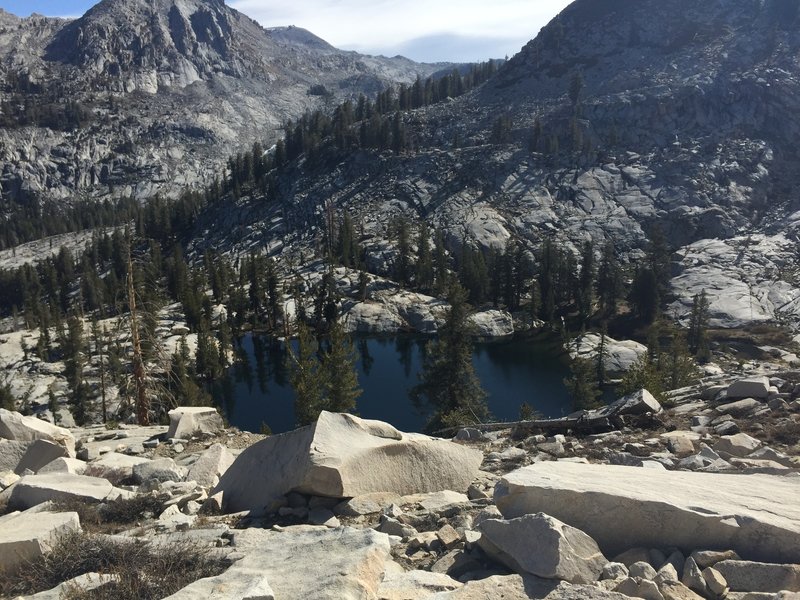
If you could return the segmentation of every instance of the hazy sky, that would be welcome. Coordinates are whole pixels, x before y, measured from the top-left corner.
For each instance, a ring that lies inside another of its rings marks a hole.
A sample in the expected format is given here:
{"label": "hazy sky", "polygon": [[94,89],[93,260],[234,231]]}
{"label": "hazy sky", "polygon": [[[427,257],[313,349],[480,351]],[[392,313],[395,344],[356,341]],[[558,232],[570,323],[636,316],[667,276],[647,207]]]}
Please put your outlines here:
{"label": "hazy sky", "polygon": [[[402,54],[418,61],[474,61],[513,55],[551,19],[568,4],[570,0],[444,0],[302,0],[291,2],[284,0],[226,0],[229,5],[256,19],[265,27],[291,25],[306,28],[337,47],[366,53],[391,55]],[[80,16],[95,2],[84,0],[0,0],[0,8],[21,16],[36,12],[52,16]]]}

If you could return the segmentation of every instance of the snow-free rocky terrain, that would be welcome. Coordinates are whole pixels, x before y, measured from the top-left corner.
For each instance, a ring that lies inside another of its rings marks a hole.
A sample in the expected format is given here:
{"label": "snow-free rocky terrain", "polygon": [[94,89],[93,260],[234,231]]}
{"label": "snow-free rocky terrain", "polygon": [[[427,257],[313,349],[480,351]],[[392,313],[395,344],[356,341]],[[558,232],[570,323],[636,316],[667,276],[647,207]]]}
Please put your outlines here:
{"label": "snow-free rocky terrain", "polygon": [[[210,248],[234,258],[258,249],[296,260],[318,246],[327,207],[349,212],[362,233],[371,272],[389,275],[396,253],[388,232],[390,220],[401,214],[443,228],[453,252],[465,241],[482,248],[501,247],[513,237],[533,252],[547,236],[575,249],[591,238],[598,249],[609,240],[626,260],[637,261],[655,224],[663,230],[675,251],[672,316],[685,319],[693,295],[706,288],[715,326],[736,328],[748,323],[781,322],[797,328],[800,312],[798,245],[800,218],[797,170],[800,22],[795,4],[781,0],[703,2],[642,0],[579,0],[571,5],[481,87],[464,96],[403,114],[411,149],[402,153],[357,151],[314,167],[301,158],[279,177],[276,197],[229,197],[209,208],[200,220],[190,246],[197,254]],[[284,121],[314,107],[332,110],[340,100],[429,74],[442,67],[340,52],[302,29],[265,29],[217,0],[102,1],[81,18],[70,22],[39,17],[20,20],[4,12],[0,29],[0,71],[41,91],[78,100],[90,110],[89,124],[71,132],[29,127],[0,129],[3,199],[22,201],[31,196],[63,198],[149,196],[156,192],[173,193],[221,174],[226,158],[260,139],[269,148]],[[491,135],[500,116],[509,124],[501,136]],[[584,81],[573,101],[569,89],[578,75]],[[310,95],[313,86],[324,86],[331,96]]]}
{"label": "snow-free rocky terrain", "polygon": [[[360,599],[398,600],[498,598],[695,600],[790,600],[800,594],[800,445],[800,377],[775,363],[736,375],[718,375],[671,394],[675,407],[666,410],[644,389],[588,416],[609,418],[607,431],[587,436],[540,431],[525,424],[499,431],[463,429],[451,441],[397,431],[390,424],[324,411],[314,425],[269,438],[227,429],[213,408],[179,408],[170,413],[170,427],[102,426],[66,429],[0,409],[0,499],[7,513],[0,517],[0,568],[7,582],[16,581],[63,540],[92,535],[96,543],[194,549],[225,560],[217,574],[188,584],[169,598],[213,598],[221,600]],[[75,578],[49,591],[24,588],[31,598],[56,598],[63,591],[120,585],[120,571],[110,567],[101,573],[74,572]],[[79,516],[120,514],[136,504],[149,507],[130,524],[107,522],[114,535]]]}
{"label": "snow-free rocky terrain", "polygon": [[[321,169],[302,163],[283,177],[279,202],[266,202],[260,196],[224,202],[212,209],[197,229],[195,249],[229,249],[234,256],[262,246],[288,254],[319,236],[328,204],[349,212],[364,231],[371,270],[389,269],[394,255],[386,234],[389,222],[400,213],[445,229],[451,249],[456,250],[464,240],[481,248],[502,247],[513,237],[534,251],[547,236],[576,249],[589,239],[599,248],[608,240],[630,261],[639,259],[654,225],[658,225],[676,250],[674,291],[678,298],[669,311],[680,319],[687,315],[692,296],[705,288],[710,298],[714,326],[735,327],[754,322],[799,322],[798,251],[800,212],[797,171],[800,23],[795,2],[732,0],[699,3],[687,1],[579,0],[566,9],[486,84],[463,97],[407,113],[404,117],[414,149],[401,154],[357,152]],[[570,85],[579,74],[583,81],[576,107],[569,96]],[[503,137],[491,135],[500,117],[508,117],[511,125]]]}
{"label": "snow-free rocky terrain", "polygon": [[5,199],[23,201],[34,196],[67,200],[79,197],[149,197],[158,192],[175,196],[186,186],[210,183],[230,155],[251,147],[254,141],[273,144],[286,120],[363,93],[371,96],[397,81],[410,82],[447,67],[443,65],[421,65],[400,57],[390,59],[340,51],[299,27],[266,29],[220,0],[103,0],[78,19],[72,21],[35,16],[23,20],[0,10],[0,100],[14,100],[15,86],[34,91],[34,103],[76,101],[88,112],[85,125],[72,132],[41,127],[0,128],[0,184]]}
{"label": "snow-free rocky terrain", "polygon": [[[217,573],[169,591],[171,598],[384,600],[501,598],[695,600],[796,600],[800,589],[800,377],[794,350],[761,345],[759,361],[719,346],[698,385],[668,393],[673,405],[665,409],[644,389],[597,411],[546,425],[486,426],[459,430],[452,441],[398,431],[390,424],[324,412],[315,424],[275,437],[228,430],[214,409],[184,407],[170,412],[170,426],[74,426],[68,411],[27,416],[0,409],[0,587],[25,597],[52,598],[84,588],[122,585],[125,574],[95,562],[51,591],[24,583],[64,541],[86,532],[94,542],[121,548],[195,548],[220,561]],[[444,312],[443,300],[402,289],[392,278],[397,249],[389,224],[400,214],[442,228],[453,255],[465,241],[482,249],[501,248],[513,237],[532,253],[548,237],[575,251],[583,241],[612,242],[625,262],[639,261],[656,224],[673,246],[674,297],[667,316],[685,321],[694,294],[707,290],[712,327],[735,328],[762,322],[783,324],[800,334],[800,211],[797,146],[800,87],[800,7],[788,0],[577,0],[482,86],[458,98],[403,113],[410,148],[399,153],[360,150],[312,165],[302,157],[276,174],[277,196],[224,197],[201,214],[185,254],[196,260],[209,248],[233,260],[257,250],[277,256],[280,273],[314,287],[326,266],[314,257],[329,210],[351,213],[371,271],[364,301],[359,300],[359,273],[342,267],[333,270],[348,330],[361,332],[436,331]],[[228,156],[260,139],[267,148],[286,119],[441,68],[340,52],[301,29],[265,30],[219,0],[105,0],[74,22],[34,16],[24,21],[0,11],[0,70],[3,101],[22,88],[42,98],[70,97],[88,111],[88,124],[73,131],[26,127],[0,128],[3,203],[48,197],[59,200],[173,194],[218,174]],[[0,336],[0,362],[21,411],[43,407],[50,393],[64,394],[64,363],[41,361],[33,351],[40,334],[13,326]],[[0,253],[3,268],[43,259],[64,245],[78,251],[89,232],[26,244]],[[542,325],[496,309],[471,316],[483,336],[502,337]],[[647,352],[638,342],[606,339],[605,367],[616,377]],[[155,333],[172,352],[188,332],[179,303],[160,311]],[[570,344],[571,354],[595,359],[601,336],[589,333]],[[109,414],[115,414],[120,398],[116,387],[108,386]],[[116,318],[101,322],[123,342]],[[287,317],[294,313],[293,300],[284,297]],[[597,430],[576,434],[585,422]],[[193,352],[197,335],[185,337]]]}

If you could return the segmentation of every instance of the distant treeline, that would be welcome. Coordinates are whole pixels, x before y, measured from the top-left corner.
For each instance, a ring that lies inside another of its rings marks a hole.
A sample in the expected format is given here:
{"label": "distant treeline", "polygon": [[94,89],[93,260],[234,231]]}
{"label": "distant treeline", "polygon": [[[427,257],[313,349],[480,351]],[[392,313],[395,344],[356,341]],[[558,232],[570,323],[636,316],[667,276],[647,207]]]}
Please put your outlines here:
{"label": "distant treeline", "polygon": [[295,121],[288,121],[284,128],[285,134],[270,152],[265,150],[262,144],[256,143],[250,151],[237,154],[228,160],[228,174],[223,184],[215,183],[211,196],[220,197],[226,192],[231,192],[238,198],[247,188],[255,188],[265,192],[268,198],[274,197],[275,177],[284,167],[302,157],[313,164],[329,159],[336,159],[357,149],[367,149],[400,153],[413,149],[414,141],[408,130],[404,113],[462,95],[485,82],[495,74],[497,67],[495,60],[472,66],[469,72],[463,75],[455,69],[449,74],[439,78],[430,77],[424,80],[419,78],[411,85],[403,84],[396,88],[391,87],[378,94],[374,101],[362,95],[357,102],[345,101],[336,108],[331,116],[320,110],[307,113]]}

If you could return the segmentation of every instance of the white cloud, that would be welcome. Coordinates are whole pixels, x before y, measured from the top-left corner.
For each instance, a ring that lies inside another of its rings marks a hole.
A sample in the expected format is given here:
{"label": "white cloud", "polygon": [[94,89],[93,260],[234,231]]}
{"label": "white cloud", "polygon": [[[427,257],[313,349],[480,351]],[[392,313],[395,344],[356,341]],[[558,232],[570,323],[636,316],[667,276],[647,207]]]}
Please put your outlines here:
{"label": "white cloud", "polygon": [[[426,50],[436,55],[429,58],[417,55],[412,57],[418,60],[476,60],[482,58],[498,57],[515,52],[528,40],[533,38],[543,26],[568,4],[570,0],[496,0],[490,4],[483,0],[357,0],[305,0],[298,2],[271,0],[229,0],[229,5],[259,21],[264,27],[293,25],[305,28],[338,47],[372,53],[399,54]],[[469,39],[476,41],[477,50],[491,52],[481,56],[463,56],[470,50]],[[441,40],[442,48],[431,48],[431,40]],[[424,40],[423,46],[416,46],[414,40]]]}

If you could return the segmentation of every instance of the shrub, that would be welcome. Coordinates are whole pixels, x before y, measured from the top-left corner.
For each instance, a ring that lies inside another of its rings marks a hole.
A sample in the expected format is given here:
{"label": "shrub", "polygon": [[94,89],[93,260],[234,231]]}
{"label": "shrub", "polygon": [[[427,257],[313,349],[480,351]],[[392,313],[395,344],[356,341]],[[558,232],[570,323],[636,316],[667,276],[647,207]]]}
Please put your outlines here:
{"label": "shrub", "polygon": [[75,500],[58,502],[54,510],[66,512],[77,512],[84,529],[91,532],[113,533],[131,524],[151,519],[163,510],[163,502],[154,496],[146,495],[138,495],[129,499],[119,499],[104,504]]}
{"label": "shrub", "polygon": [[221,574],[229,565],[229,561],[213,556],[210,548],[194,546],[186,543],[156,545],[134,539],[121,543],[106,536],[72,532],[59,538],[46,556],[26,562],[0,582],[0,596],[9,597],[48,590],[79,575],[91,572],[98,572],[119,577],[116,582],[90,592],[78,589],[69,590],[67,597],[72,600],[87,599],[132,600],[154,600],[171,595],[196,580]]}
{"label": "shrub", "polygon": [[766,426],[764,433],[767,441],[769,444],[782,444],[790,447],[800,443],[800,423],[786,420]]}

